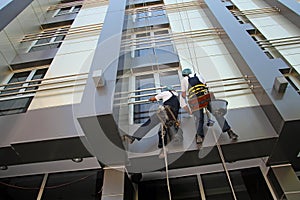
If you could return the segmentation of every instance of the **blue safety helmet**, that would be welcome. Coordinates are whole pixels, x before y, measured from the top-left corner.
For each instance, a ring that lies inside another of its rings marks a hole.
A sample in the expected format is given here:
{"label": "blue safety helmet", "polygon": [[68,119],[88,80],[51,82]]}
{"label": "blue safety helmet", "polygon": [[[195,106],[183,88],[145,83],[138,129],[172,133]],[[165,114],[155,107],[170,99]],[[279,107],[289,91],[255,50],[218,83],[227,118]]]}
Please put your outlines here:
{"label": "blue safety helmet", "polygon": [[175,91],[175,90],[172,86],[168,85],[167,87],[166,85],[163,89],[163,91]]}
{"label": "blue safety helmet", "polygon": [[182,76],[189,76],[187,75],[192,74],[192,70],[190,68],[186,68],[182,70]]}

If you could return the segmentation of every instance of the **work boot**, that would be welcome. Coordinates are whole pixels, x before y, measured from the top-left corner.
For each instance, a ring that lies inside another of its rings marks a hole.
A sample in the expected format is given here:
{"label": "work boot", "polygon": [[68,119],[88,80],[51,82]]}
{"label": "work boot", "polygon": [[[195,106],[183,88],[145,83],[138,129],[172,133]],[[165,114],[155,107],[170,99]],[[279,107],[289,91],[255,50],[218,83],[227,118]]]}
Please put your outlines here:
{"label": "work boot", "polygon": [[199,136],[201,135],[196,135],[196,142],[197,144],[201,144],[203,141],[203,137]]}
{"label": "work boot", "polygon": [[233,140],[237,140],[238,136],[239,135],[235,134],[231,129],[227,131],[228,134],[230,139]]}
{"label": "work boot", "polygon": [[123,135],[123,140],[126,141],[127,139],[128,143],[132,144],[135,140],[135,137],[134,137],[130,135],[126,134],[127,135]]}
{"label": "work boot", "polygon": [[214,125],[214,121],[210,119],[209,119],[207,123],[207,126],[213,126]]}

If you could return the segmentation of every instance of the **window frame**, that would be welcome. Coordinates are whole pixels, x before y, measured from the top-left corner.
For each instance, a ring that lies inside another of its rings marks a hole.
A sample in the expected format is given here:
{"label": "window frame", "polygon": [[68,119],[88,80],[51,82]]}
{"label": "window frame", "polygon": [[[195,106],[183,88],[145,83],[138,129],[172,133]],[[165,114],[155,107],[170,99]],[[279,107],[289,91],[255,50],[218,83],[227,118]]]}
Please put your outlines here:
{"label": "window frame", "polygon": [[[152,29],[141,32],[137,32],[133,34],[132,35],[132,39],[135,40],[135,44],[131,48],[131,57],[133,58],[142,57],[140,51],[147,49],[152,49],[152,54],[150,55],[159,55],[158,50],[162,48],[169,47],[171,47],[170,51],[175,52],[173,41],[170,34],[171,34],[171,29],[168,27],[169,28]],[[160,34],[162,33],[156,34],[159,32],[163,32],[167,30],[167,33]],[[138,37],[138,35],[142,35],[144,34],[148,35],[146,36]],[[165,41],[161,41],[162,38]]]}
{"label": "window frame", "polygon": [[[162,90],[161,86],[166,85],[171,85],[175,87],[175,89],[180,89],[180,72],[179,66],[175,68],[162,70],[150,71],[139,73],[133,74],[133,75],[129,77],[129,91],[133,91],[129,94],[129,102],[128,100],[129,106],[129,111],[128,115],[129,119],[129,124],[132,125],[136,125],[144,123],[148,118],[142,119],[141,120],[141,121],[137,123],[136,120],[140,119],[139,118],[135,116],[139,114],[135,114],[136,109],[135,108],[136,105],[144,105],[148,103],[136,103],[140,97],[133,97],[136,96],[137,87],[136,83],[138,77],[150,75],[152,75],[154,80],[154,89],[150,90],[151,91],[155,91],[156,94],[160,92],[162,92]],[[178,75],[178,84],[173,85],[175,84],[169,83],[171,84],[165,83],[161,83],[164,82],[160,79],[163,77],[166,77],[162,74],[166,73],[170,73],[174,72],[174,75]],[[149,93],[149,98],[155,94],[153,93]],[[142,88],[145,89],[149,89],[147,88]]]}
{"label": "window frame", "polygon": [[[0,112],[0,116],[3,116],[15,114],[25,113],[28,109],[35,95],[37,88],[38,90],[39,84],[43,81],[39,79],[44,79],[45,76],[47,72],[49,66],[48,65],[27,69],[17,70],[8,75],[2,85],[1,83],[0,89],[5,89],[5,88],[10,85],[5,85],[10,83],[16,83],[20,82],[20,84],[16,84],[15,90],[14,87],[8,87],[13,92],[3,93],[0,90],[0,95],[5,93],[5,96],[0,96],[0,103],[1,107]],[[29,72],[24,81],[20,81],[12,82],[11,81],[15,74],[21,73],[25,73],[23,72]],[[41,78],[35,78],[36,74],[38,77],[40,74],[39,75],[40,70],[45,70],[41,74]],[[30,91],[29,92],[23,93],[21,93],[26,91]],[[15,105],[10,105],[11,103]],[[31,87],[29,86],[34,85]],[[38,86],[33,86],[36,85]]]}
{"label": "window frame", "polygon": [[[73,5],[75,6],[62,7],[64,8],[57,9],[53,16],[54,17],[56,17],[66,15],[77,13],[81,10],[82,6],[83,5]],[[66,12],[60,13],[63,9],[64,11],[64,9],[68,9]],[[76,9],[76,7],[79,7],[79,9]]]}
{"label": "window frame", "polygon": [[[15,74],[25,72],[31,71],[30,72],[25,81],[20,81],[25,83],[22,84],[22,86],[17,86],[19,87],[25,87],[30,86],[30,82],[27,82],[35,79],[32,79],[37,71],[42,69],[48,69],[49,66],[40,66],[40,67],[25,69],[13,71],[12,73],[8,75],[6,79],[4,80],[2,84],[8,84]],[[32,97],[34,96],[36,92],[34,91],[31,92],[26,94],[22,94],[22,92],[26,91],[26,88],[20,88],[18,92],[19,94],[14,94],[3,97],[0,96],[0,101],[10,100],[15,99],[27,97]],[[1,86],[0,89],[5,89],[6,86]],[[46,71],[44,75],[45,76],[47,72],[47,70]],[[0,95],[2,94],[0,90]],[[9,89],[13,89],[13,86],[12,88]],[[34,85],[33,87],[35,87]],[[37,85],[36,87],[38,87]],[[17,90],[16,88],[15,90]],[[14,91],[13,93],[15,93]],[[8,92],[7,94],[9,94]]]}
{"label": "window frame", "polygon": [[[67,33],[66,33],[64,28],[59,28],[54,31],[53,31],[52,35],[44,37],[42,35],[42,37],[35,40],[34,40],[29,48],[28,53],[33,52],[40,51],[48,49],[59,48],[61,45],[66,36]],[[51,39],[47,42],[43,43],[38,43],[41,41],[46,39]],[[45,47],[45,49],[35,50],[32,49],[36,48],[40,48],[38,47]],[[58,45],[55,47],[53,47],[53,45]],[[58,41],[57,38],[60,38]],[[40,34],[43,35],[43,33]],[[47,32],[46,34],[48,34]],[[50,48],[47,48],[48,47]]]}
{"label": "window frame", "polygon": [[[140,8],[137,8],[131,11],[131,16],[132,20],[134,23],[139,22],[150,20],[153,18],[163,16],[167,16],[166,10],[165,10],[163,5],[159,4],[159,5],[152,6]],[[160,14],[156,14],[154,13],[158,11],[159,11],[163,12]]]}

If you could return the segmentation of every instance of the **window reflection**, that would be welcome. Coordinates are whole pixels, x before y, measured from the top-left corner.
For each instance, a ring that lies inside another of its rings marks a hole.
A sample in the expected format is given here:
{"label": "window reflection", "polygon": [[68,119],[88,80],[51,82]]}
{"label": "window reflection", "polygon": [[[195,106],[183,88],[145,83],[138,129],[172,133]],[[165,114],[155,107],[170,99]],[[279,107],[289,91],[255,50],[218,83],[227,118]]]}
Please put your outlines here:
{"label": "window reflection", "polygon": [[[149,74],[145,75],[136,76],[135,81],[135,89],[137,92],[133,95],[137,97],[134,98],[135,105],[134,103],[134,123],[137,124],[146,122],[153,113],[152,113],[151,109],[153,105],[153,104],[146,102],[140,102],[145,100],[147,101],[150,97],[155,95],[161,87],[168,86],[166,85],[174,86],[179,85],[180,82],[178,74],[178,70],[176,69],[177,70],[168,71],[164,71],[156,72],[150,71]],[[166,66],[169,67],[171,66]],[[156,77],[158,78],[153,78]],[[143,91],[138,91],[141,90]]]}
{"label": "window reflection", "polygon": [[[151,106],[151,104],[143,103],[145,104],[138,104],[134,105],[134,122],[137,123],[142,123],[146,122],[149,118],[149,110]],[[140,90],[149,88],[155,88],[154,80],[154,76],[151,74],[149,75],[145,75],[136,77],[136,90]],[[156,90],[154,89],[153,90],[149,90],[137,92],[136,91],[135,95],[140,95],[151,94],[155,93]],[[141,97],[135,98],[135,101],[148,100],[149,98],[149,96],[143,96],[145,97]]]}

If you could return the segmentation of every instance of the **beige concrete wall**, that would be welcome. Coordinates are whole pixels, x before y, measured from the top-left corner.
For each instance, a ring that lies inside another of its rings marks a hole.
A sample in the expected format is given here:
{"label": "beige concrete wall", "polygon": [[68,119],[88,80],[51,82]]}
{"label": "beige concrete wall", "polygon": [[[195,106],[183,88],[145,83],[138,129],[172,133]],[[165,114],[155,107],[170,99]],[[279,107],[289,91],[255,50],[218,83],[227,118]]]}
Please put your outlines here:
{"label": "beige concrete wall", "polygon": [[[94,27],[103,23],[107,8],[108,7],[104,3],[89,3],[84,5],[77,16],[71,27],[71,30],[82,30],[74,34],[67,35],[60,48],[56,56],[52,62],[45,77],[46,79],[56,77],[88,73],[90,68],[94,53],[101,30],[91,32],[87,32],[85,27]],[[69,78],[63,78],[58,80],[73,80],[75,81],[71,81],[62,83],[55,83],[57,80],[45,81],[42,83],[47,83],[52,82],[51,87],[58,87],[56,89],[37,92],[28,110],[57,106],[80,103],[85,84],[85,78],[88,75],[81,75],[79,76],[73,76]],[[39,87],[42,89],[49,87],[48,85],[44,87]]]}
{"label": "beige concrete wall", "polygon": [[[238,77],[244,76],[239,70],[231,55],[228,51],[218,35],[202,36],[193,35],[195,37],[186,36],[175,42],[182,68],[190,68],[194,70],[194,72],[201,73],[206,80],[207,81]],[[168,12],[167,11],[171,27],[173,33],[187,33],[194,31],[213,28],[211,23],[204,11],[199,5],[194,7],[191,7],[179,9],[174,9]],[[250,89],[248,90],[241,90],[233,92],[222,92],[215,95],[219,98],[225,99],[229,102],[228,109],[244,107],[256,106],[259,104]],[[190,2],[183,0],[167,0],[165,4],[172,4]],[[223,90],[243,87],[247,86],[241,84],[230,88],[221,87],[217,89],[223,91]]]}
{"label": "beige concrete wall", "polygon": [[[255,25],[264,36],[265,38],[270,40],[298,36],[300,35],[300,29],[288,20],[278,12],[273,13],[256,15],[249,15],[247,16],[251,23]],[[296,44],[292,44],[283,46],[274,47],[290,64],[299,74],[300,72],[300,43]],[[265,8],[270,6],[262,1],[254,0],[248,1],[236,0],[231,1],[242,11],[244,10]]]}

